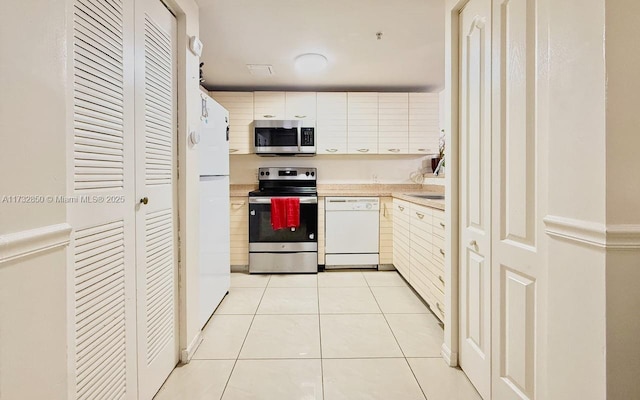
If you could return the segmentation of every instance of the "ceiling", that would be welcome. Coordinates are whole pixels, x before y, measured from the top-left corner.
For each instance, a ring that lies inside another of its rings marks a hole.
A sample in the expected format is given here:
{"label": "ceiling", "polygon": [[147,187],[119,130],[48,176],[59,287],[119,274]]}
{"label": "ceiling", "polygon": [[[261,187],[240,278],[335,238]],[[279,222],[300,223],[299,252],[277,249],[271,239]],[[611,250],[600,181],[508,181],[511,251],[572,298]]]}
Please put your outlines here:
{"label": "ceiling", "polygon": [[[234,89],[291,90],[439,91],[444,85],[444,0],[196,0],[200,7],[200,37],[204,45],[201,61],[205,63],[203,70],[204,86],[208,89],[229,90]],[[303,75],[295,70],[294,57],[304,53],[321,53],[328,59],[327,69],[319,73]],[[271,76],[252,76],[246,64],[272,64],[275,74]],[[376,32],[383,32],[382,40],[377,40]]]}

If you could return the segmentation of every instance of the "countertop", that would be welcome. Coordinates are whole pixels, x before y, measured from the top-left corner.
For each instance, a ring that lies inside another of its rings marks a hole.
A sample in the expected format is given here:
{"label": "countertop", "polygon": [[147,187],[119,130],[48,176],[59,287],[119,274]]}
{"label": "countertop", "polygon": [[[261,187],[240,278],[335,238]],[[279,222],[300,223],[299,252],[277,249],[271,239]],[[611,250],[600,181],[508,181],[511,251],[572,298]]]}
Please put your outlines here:
{"label": "countertop", "polygon": [[[411,196],[412,193],[419,194],[441,194],[445,191],[442,185],[396,184],[318,184],[318,197],[336,196],[355,197],[377,196],[375,197],[392,197],[440,210],[444,210],[444,200],[425,199]],[[246,197],[250,191],[258,189],[256,184],[232,184],[230,187],[230,197]]]}

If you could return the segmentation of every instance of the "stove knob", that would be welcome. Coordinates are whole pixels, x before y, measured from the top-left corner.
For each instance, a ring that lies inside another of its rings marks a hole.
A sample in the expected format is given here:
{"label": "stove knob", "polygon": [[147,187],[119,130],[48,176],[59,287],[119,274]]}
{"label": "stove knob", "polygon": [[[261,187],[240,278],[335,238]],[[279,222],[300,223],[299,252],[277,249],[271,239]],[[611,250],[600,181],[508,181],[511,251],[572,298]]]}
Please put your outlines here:
{"label": "stove knob", "polygon": [[264,176],[265,172],[264,174],[264,171],[261,171],[260,174],[262,176]]}
{"label": "stove knob", "polygon": [[266,174],[268,177],[270,174],[270,172],[267,171]]}
{"label": "stove knob", "polygon": [[307,170],[306,175],[307,176],[311,175],[310,174]]}
{"label": "stove knob", "polygon": [[311,176],[314,176],[315,174],[315,172],[311,172]]}

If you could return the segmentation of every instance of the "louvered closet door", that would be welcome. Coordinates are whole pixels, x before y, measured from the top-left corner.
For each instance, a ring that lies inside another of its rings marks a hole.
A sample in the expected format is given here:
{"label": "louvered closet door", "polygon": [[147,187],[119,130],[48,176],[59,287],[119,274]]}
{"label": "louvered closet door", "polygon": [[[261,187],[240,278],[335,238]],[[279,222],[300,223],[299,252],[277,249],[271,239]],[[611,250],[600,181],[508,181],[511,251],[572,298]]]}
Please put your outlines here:
{"label": "louvered closet door", "polygon": [[148,204],[138,203],[136,214],[138,371],[139,399],[144,400],[151,399],[178,362],[177,317],[177,256],[176,158],[176,20],[159,0],[137,0],[135,18],[136,62],[135,87],[136,117],[136,192],[138,201],[144,200]]}
{"label": "louvered closet door", "polygon": [[68,217],[74,231],[71,249],[73,256],[73,267],[69,277],[73,309],[71,353],[75,372],[72,387],[75,399],[88,400],[136,399],[135,316],[135,251],[133,101],[133,31],[132,27],[133,9],[132,3],[118,0],[75,0],[72,7],[72,87],[73,129],[68,136],[70,152],[68,170],[69,195],[73,202],[68,205]]}

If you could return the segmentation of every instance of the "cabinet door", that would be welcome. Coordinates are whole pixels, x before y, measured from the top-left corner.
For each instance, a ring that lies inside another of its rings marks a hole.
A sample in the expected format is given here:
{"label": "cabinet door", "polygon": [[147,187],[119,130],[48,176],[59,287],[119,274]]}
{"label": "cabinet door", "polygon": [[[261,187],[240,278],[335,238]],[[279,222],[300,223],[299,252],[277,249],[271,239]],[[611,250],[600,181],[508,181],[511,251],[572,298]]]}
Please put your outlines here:
{"label": "cabinet door", "polygon": [[254,117],[254,96],[253,92],[224,92],[217,91],[209,93],[213,98],[229,111],[229,137],[229,152],[232,154],[250,154],[252,151],[253,127],[252,125]]}
{"label": "cabinet door", "polygon": [[235,265],[244,266],[248,265],[248,201],[247,197],[230,197],[230,249],[231,265]]}
{"label": "cabinet door", "polygon": [[316,92],[285,92],[285,119],[292,120],[302,120],[305,127],[315,127],[316,123]]}
{"label": "cabinet door", "polygon": [[318,247],[318,265],[325,265],[325,198],[321,196],[318,200],[318,227],[317,231]]}
{"label": "cabinet door", "polygon": [[409,153],[414,154],[438,154],[439,150],[438,144],[440,131],[439,128],[439,95],[436,93],[409,93]]}
{"label": "cabinet door", "polygon": [[380,200],[380,220],[379,227],[380,231],[379,248],[379,264],[393,264],[393,199],[390,197],[382,197]]}
{"label": "cabinet door", "polygon": [[347,97],[348,101],[348,132],[347,141],[349,154],[378,154],[378,93],[366,92],[368,93],[349,92]]}
{"label": "cabinet door", "polygon": [[317,95],[317,123],[316,121],[317,154],[347,154],[347,92],[337,92],[333,93],[327,92],[319,92]]}
{"label": "cabinet door", "polygon": [[285,92],[271,92],[265,91],[263,92],[254,92],[254,120],[267,120],[271,119],[276,120],[280,120],[285,119]]}
{"label": "cabinet door", "polygon": [[378,149],[380,154],[407,154],[409,149],[409,100],[408,93],[378,93],[379,112],[378,121]]}
{"label": "cabinet door", "polygon": [[409,203],[394,198],[393,203],[393,264],[403,277],[408,281],[410,281],[410,248],[409,244],[410,238],[409,228],[410,224],[410,220],[409,216],[410,212],[410,207]]}

